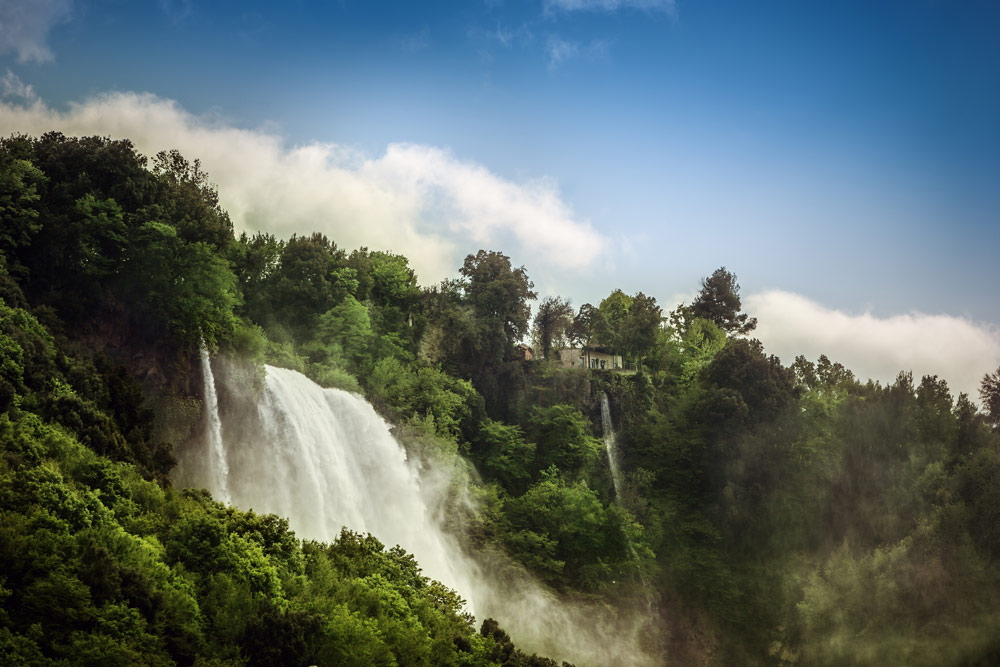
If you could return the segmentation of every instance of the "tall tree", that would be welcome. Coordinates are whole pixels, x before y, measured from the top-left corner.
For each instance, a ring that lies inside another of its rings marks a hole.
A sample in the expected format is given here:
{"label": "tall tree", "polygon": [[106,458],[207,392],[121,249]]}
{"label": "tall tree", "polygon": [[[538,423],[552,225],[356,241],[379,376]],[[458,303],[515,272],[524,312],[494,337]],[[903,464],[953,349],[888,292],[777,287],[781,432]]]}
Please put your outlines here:
{"label": "tall tree", "polygon": [[569,337],[573,324],[573,311],[569,302],[559,297],[548,297],[540,303],[534,322],[533,332],[537,347],[545,359],[549,359],[554,346],[562,347],[565,340]]}
{"label": "tall tree", "polygon": [[655,298],[647,296],[641,292],[633,296],[621,331],[622,349],[628,354],[641,361],[656,344],[662,318],[662,310],[656,302]]}
{"label": "tall tree", "polygon": [[740,313],[741,303],[739,292],[740,288],[735,274],[721,267],[708,278],[702,280],[700,293],[690,307],[691,318],[703,318],[713,322],[729,334],[746,334],[756,329],[757,319],[751,318],[745,313]]}
{"label": "tall tree", "polygon": [[343,301],[347,295],[354,295],[357,289],[356,271],[346,265],[345,253],[324,235],[315,233],[310,236],[293,236],[284,244],[278,265],[272,272],[269,280],[271,284],[271,308],[276,320],[291,329],[291,333],[300,340],[307,340],[311,335],[318,317]]}
{"label": "tall tree", "polygon": [[475,255],[468,255],[460,271],[463,277],[462,285],[466,301],[472,307],[478,334],[473,348],[463,364],[470,379],[483,396],[489,413],[496,418],[512,418],[518,398],[523,389],[524,381],[523,369],[515,360],[515,344],[527,334],[530,318],[530,307],[527,302],[537,296],[523,266],[514,270],[508,257],[498,252],[481,250]]}
{"label": "tall tree", "polygon": [[605,325],[596,337],[597,343],[602,346],[609,348],[617,354],[624,354],[624,344],[626,323],[632,302],[632,298],[619,289],[615,289],[609,296],[602,300],[598,307]]}
{"label": "tall tree", "polygon": [[524,268],[512,268],[509,257],[499,252],[481,250],[475,255],[467,255],[460,272],[464,279],[465,294],[483,328],[481,342],[483,350],[499,361],[512,359],[514,345],[528,333],[530,314],[529,300],[535,298],[536,294]]}
{"label": "tall tree", "polygon": [[0,229],[0,252],[7,252],[18,247],[28,245],[32,237],[38,232],[42,225],[39,221],[38,202],[40,198],[36,188],[45,178],[44,174],[28,160],[14,159],[2,153],[4,146],[0,142],[0,216],[4,221]]}
{"label": "tall tree", "polygon": [[588,303],[582,305],[574,320],[571,336],[573,341],[584,346],[590,346],[594,340],[599,340],[607,328],[607,323],[599,309]]}
{"label": "tall tree", "polygon": [[996,428],[1000,429],[1000,368],[999,368],[991,374],[986,374],[983,378],[980,390],[980,395],[982,399],[984,408],[987,413],[990,423]]}

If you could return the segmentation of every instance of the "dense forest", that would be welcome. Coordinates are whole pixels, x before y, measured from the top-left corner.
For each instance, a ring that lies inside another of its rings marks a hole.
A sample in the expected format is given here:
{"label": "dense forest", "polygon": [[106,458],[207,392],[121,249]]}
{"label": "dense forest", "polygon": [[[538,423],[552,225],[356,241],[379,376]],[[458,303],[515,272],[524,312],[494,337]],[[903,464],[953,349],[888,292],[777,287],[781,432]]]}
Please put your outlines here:
{"label": "dense forest", "polygon": [[[553,660],[518,649],[495,620],[471,618],[458,594],[423,575],[419,563],[403,549],[346,529],[332,544],[298,539],[283,518],[239,510],[170,483],[177,448],[194,435],[202,410],[199,347],[233,359],[299,370],[321,385],[362,393],[397,430],[402,443],[469,466],[474,504],[453,528],[469,550],[500,550],[565,599],[596,601],[614,608],[644,607],[655,628],[642,647],[658,665],[993,665],[1000,659],[1000,369],[985,376],[980,397],[953,396],[943,379],[901,373],[892,385],[864,382],[826,356],[785,366],[752,337],[757,322],[742,312],[736,275],[722,267],[702,280],[697,298],[666,311],[651,296],[616,291],[577,308],[559,297],[538,298],[527,272],[497,250],[468,255],[453,280],[422,287],[405,257],[387,252],[341,248],[323,235],[238,235],[201,165],[171,151],[146,159],[128,141],[48,135],[0,141],[0,650],[6,664],[359,665],[556,665]],[[620,356],[626,368],[597,370],[563,363],[567,348],[584,346]],[[602,442],[602,396],[618,436],[622,481],[617,493]],[[535,358],[518,346],[530,340]]]}

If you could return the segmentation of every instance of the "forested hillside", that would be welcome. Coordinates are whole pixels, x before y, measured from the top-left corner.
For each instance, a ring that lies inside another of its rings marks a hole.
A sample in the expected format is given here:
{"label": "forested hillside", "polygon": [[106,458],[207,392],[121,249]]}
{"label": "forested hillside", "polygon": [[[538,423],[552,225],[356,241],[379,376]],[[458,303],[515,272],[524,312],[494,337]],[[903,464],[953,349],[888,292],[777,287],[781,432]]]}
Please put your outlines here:
{"label": "forested hillside", "polygon": [[[656,619],[642,648],[662,664],[838,665],[842,664],[991,665],[1000,659],[1000,370],[985,377],[981,397],[952,396],[944,380],[901,373],[890,387],[861,381],[826,356],[785,366],[752,338],[756,322],[742,312],[737,278],[723,267],[703,280],[696,300],[667,312],[651,296],[613,291],[577,308],[557,296],[541,300],[532,318],[535,291],[527,271],[496,250],[469,255],[451,281],[421,286],[406,257],[386,252],[343,248],[324,236],[237,235],[201,165],[172,152],[145,159],[126,141],[49,134],[0,141],[0,605],[0,650],[11,664],[484,665],[556,664],[518,651],[495,622],[468,618],[457,594],[420,575],[419,563],[401,549],[346,531],[333,545],[298,540],[285,520],[223,506],[198,490],[179,490],[170,483],[175,453],[197,431],[203,399],[197,366],[200,344],[225,357],[297,369],[322,385],[361,392],[394,425],[402,443],[429,456],[469,463],[474,471],[470,503],[452,528],[470,551],[502,551],[566,599],[599,602]],[[583,346],[622,357],[626,370],[596,370],[560,363],[566,348]],[[623,487],[616,493],[602,439],[601,396],[607,397],[622,459]],[[532,360],[517,345],[532,341]]]}

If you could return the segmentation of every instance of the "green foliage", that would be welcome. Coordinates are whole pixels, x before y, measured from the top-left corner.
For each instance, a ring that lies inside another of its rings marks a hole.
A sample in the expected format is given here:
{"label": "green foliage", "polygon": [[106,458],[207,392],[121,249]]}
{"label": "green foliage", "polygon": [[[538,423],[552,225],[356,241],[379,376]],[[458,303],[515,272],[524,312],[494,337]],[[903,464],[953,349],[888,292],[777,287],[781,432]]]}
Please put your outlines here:
{"label": "green foliage", "polygon": [[984,375],[981,385],[980,394],[983,401],[986,412],[991,423],[996,428],[1000,428],[1000,367],[992,373]]}
{"label": "green foliage", "polygon": [[583,482],[567,483],[551,471],[522,495],[506,502],[505,515],[511,527],[504,537],[509,549],[548,582],[559,587],[571,586],[588,591],[596,590],[634,567],[628,546],[639,542],[641,534],[637,525],[622,512],[604,507],[596,493]]}
{"label": "green foliage", "polygon": [[500,253],[481,250],[475,255],[468,255],[460,269],[463,280],[460,284],[464,301],[470,307],[474,317],[474,328],[465,342],[458,364],[459,372],[470,379],[485,401],[487,411],[494,417],[509,417],[514,414],[524,380],[523,371],[515,361],[515,346],[528,332],[530,309],[528,301],[535,298],[536,294],[524,268],[513,269],[508,257]]}
{"label": "green foliage", "polygon": [[541,302],[533,324],[533,334],[537,350],[544,359],[550,359],[553,350],[563,347],[568,338],[573,326],[573,311],[569,302],[558,297],[548,297]]}
{"label": "green foliage", "polygon": [[481,410],[480,404],[481,400],[469,382],[455,378],[445,373],[439,368],[408,364],[395,357],[385,357],[377,362],[367,382],[368,395],[374,404],[404,421],[413,418],[424,418],[430,420],[438,434],[448,438],[457,438],[461,433],[463,423],[469,421],[474,413]]}
{"label": "green foliage", "polygon": [[548,407],[534,407],[529,414],[527,437],[535,443],[535,468],[542,471],[554,465],[561,472],[574,476],[578,476],[593,466],[602,450],[602,443],[591,434],[590,421],[576,408],[566,405],[556,405]]}
{"label": "green foliage", "polygon": [[40,198],[36,188],[45,178],[44,174],[28,160],[14,158],[7,153],[0,160],[0,217],[3,221],[0,231],[0,252],[6,253],[19,247],[28,245],[33,237],[40,229],[38,202]]}
{"label": "green foliage", "polygon": [[533,465],[536,449],[535,444],[526,442],[519,427],[487,419],[482,422],[479,435],[473,450],[473,457],[485,479],[498,481],[504,488],[516,492],[523,492],[529,480],[533,477],[535,469]]}
{"label": "green foliage", "polygon": [[628,313],[620,328],[620,345],[625,354],[640,360],[648,354],[655,346],[662,319],[662,311],[654,298],[647,296],[640,292],[633,297],[629,305]]}
{"label": "green foliage", "polygon": [[689,309],[689,319],[701,318],[711,321],[729,334],[745,335],[755,329],[757,320],[744,313],[740,313],[741,303],[739,292],[740,288],[735,274],[721,267],[709,277],[702,280],[701,290]]}
{"label": "green foliage", "polygon": [[[848,369],[824,356],[784,366],[747,335],[756,323],[741,310],[737,277],[723,268],[704,279],[694,304],[674,310],[668,327],[654,298],[615,290],[597,308],[585,303],[571,324],[566,301],[544,300],[533,327],[543,358],[565,341],[623,352],[641,371],[630,375],[523,362],[514,351],[528,333],[533,284],[498,251],[468,255],[457,278],[422,292],[405,256],[362,248],[348,254],[320,233],[281,241],[267,234],[233,238],[231,223],[201,166],[173,151],[147,162],[127,141],[50,134],[0,140],[0,651],[11,664],[348,664],[549,665],[552,661],[518,652],[494,621],[475,632],[457,594],[422,576],[412,555],[348,531],[332,544],[300,543],[282,519],[221,507],[203,493],[169,488],[170,442],[186,437],[200,415],[190,360],[201,340],[239,356],[304,371],[322,384],[366,392],[380,411],[401,426],[413,454],[445,461],[463,476],[469,467],[456,452],[466,452],[483,480],[468,490],[479,509],[462,508],[469,543],[490,551],[502,543],[514,558],[564,593],[612,600],[632,589],[661,601],[679,657],[693,645],[718,646],[717,664],[991,664],[997,662],[1000,594],[1000,442],[997,429],[1000,370],[983,377],[981,410],[964,394],[954,399],[941,378],[901,375],[890,385],[860,384]],[[597,432],[601,391],[610,398],[626,486],[612,497]]]}
{"label": "green foliage", "polygon": [[238,302],[235,279],[225,260],[215,255],[211,247],[203,242],[186,243],[171,225],[151,221],[144,224],[133,232],[129,260],[122,269],[126,293],[133,302],[136,316],[161,325],[182,343],[194,347],[202,338],[209,346],[229,336],[237,324],[232,310]]}
{"label": "green foliage", "polygon": [[305,340],[311,332],[319,315],[327,312],[357,289],[356,272],[342,265],[344,258],[343,252],[320,233],[307,237],[294,236],[285,243],[277,266],[268,277],[268,307],[274,320],[288,327],[297,341]]}
{"label": "green foliage", "polygon": [[422,576],[414,558],[397,547],[387,551],[376,539],[346,532],[332,544],[299,543],[284,519],[221,507],[201,492],[176,493],[140,479],[128,464],[114,464],[33,415],[22,413],[15,421],[0,415],[0,572],[4,573],[0,596],[0,643],[7,658],[23,664],[325,664],[489,664],[494,642],[475,633],[456,593]]}

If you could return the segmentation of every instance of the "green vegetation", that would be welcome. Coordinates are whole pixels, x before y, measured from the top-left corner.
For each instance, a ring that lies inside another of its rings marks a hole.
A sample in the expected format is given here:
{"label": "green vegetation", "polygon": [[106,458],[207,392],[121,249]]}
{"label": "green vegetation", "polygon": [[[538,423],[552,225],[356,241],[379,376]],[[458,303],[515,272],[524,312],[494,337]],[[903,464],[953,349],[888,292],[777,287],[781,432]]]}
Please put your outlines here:
{"label": "green vegetation", "polygon": [[[200,413],[197,350],[200,341],[236,357],[298,369],[324,385],[362,391],[420,453],[470,462],[478,474],[472,493],[479,503],[459,536],[475,547],[502,549],[562,595],[621,605],[647,600],[662,612],[662,646],[675,664],[995,664],[1000,652],[1000,369],[983,379],[983,413],[964,394],[954,399],[942,379],[903,374],[890,386],[862,382],[826,356],[784,366],[748,336],[757,323],[742,312],[736,276],[723,268],[704,280],[697,299],[665,316],[653,297],[614,290],[595,307],[550,296],[531,319],[532,282],[500,252],[469,254],[454,280],[422,288],[404,256],[361,248],[348,252],[318,233],[281,240],[265,234],[236,236],[204,171],[173,151],[147,161],[126,142],[51,134],[0,141],[0,652],[10,664],[361,665],[554,665],[518,651],[501,628],[488,618],[477,633],[455,593],[422,576],[411,555],[348,531],[332,544],[302,543],[282,519],[224,508],[202,492],[171,489],[172,446],[188,436]],[[559,368],[554,353],[569,342],[620,353],[637,372],[626,374]],[[626,484],[616,497],[601,444],[600,393],[610,397]],[[531,332],[540,358],[526,362],[515,347]]]}

